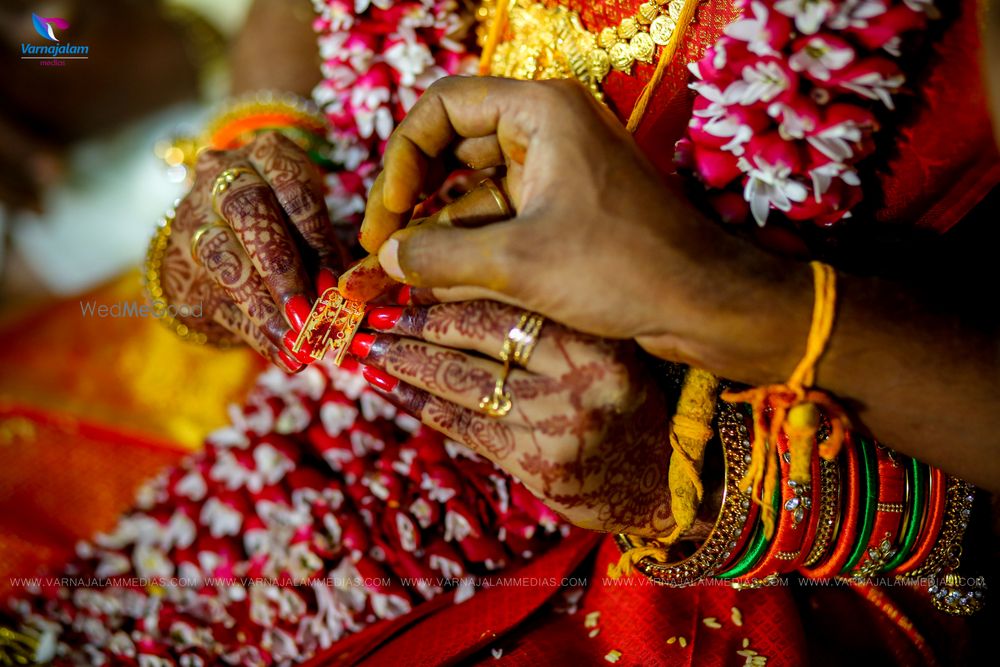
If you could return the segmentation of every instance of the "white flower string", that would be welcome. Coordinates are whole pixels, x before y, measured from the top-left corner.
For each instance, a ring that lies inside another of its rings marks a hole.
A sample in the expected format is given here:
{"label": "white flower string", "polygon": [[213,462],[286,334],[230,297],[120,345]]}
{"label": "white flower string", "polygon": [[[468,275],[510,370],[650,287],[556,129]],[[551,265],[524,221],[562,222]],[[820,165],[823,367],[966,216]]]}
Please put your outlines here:
{"label": "white flower string", "polygon": [[[776,210],[792,221],[829,225],[847,217],[863,196],[856,166],[874,151],[873,135],[879,128],[878,118],[895,108],[894,97],[906,82],[898,62],[902,37],[923,27],[938,14],[930,0],[736,0],[744,16],[727,27],[724,34],[690,69],[696,80],[690,87],[698,93],[686,137],[677,145],[679,165],[691,169],[712,192],[710,199],[728,220],[739,220],[748,214],[762,227]],[[720,191],[741,192],[747,208],[734,211],[733,198]]]}

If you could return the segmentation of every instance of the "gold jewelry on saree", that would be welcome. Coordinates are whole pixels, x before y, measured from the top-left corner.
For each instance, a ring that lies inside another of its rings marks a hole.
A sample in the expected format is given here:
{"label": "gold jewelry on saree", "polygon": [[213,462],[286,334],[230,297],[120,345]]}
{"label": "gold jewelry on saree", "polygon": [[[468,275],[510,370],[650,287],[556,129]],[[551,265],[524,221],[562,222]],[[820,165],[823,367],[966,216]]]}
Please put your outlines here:
{"label": "gold jewelry on saree", "polygon": [[[605,27],[597,33],[590,32],[584,26],[577,12],[559,6],[551,7],[533,0],[487,0],[480,11],[481,27],[478,38],[485,55],[481,70],[492,75],[531,80],[561,78],[577,78],[600,99],[600,86],[612,69],[629,74],[635,62],[652,63],[658,47],[666,47],[682,19],[685,0],[648,0],[640,4],[636,13],[621,19],[617,25]],[[491,41],[489,27],[499,16],[506,25],[493,32],[504,32]]]}
{"label": "gold jewelry on saree", "polygon": [[197,252],[197,248],[203,236],[209,231],[215,228],[226,228],[228,227],[222,219],[217,219],[201,226],[192,234],[190,242],[190,252],[192,259],[197,265],[201,266],[202,262],[200,257]]}
{"label": "gold jewelry on saree", "polygon": [[221,217],[223,217],[218,205],[218,196],[227,190],[238,177],[243,174],[252,174],[256,172],[250,167],[233,167],[225,170],[217,176],[213,184],[211,193],[212,205],[213,210]]}
{"label": "gold jewelry on saree", "polygon": [[318,360],[322,358],[328,353],[332,353],[334,362],[337,366],[341,364],[355,335],[360,327],[365,314],[365,306],[363,302],[345,299],[336,288],[330,287],[317,299],[292,347],[293,352],[298,353],[305,349],[312,358]]}
{"label": "gold jewelry on saree", "polygon": [[656,583],[673,587],[685,586],[714,575],[731,558],[733,546],[746,525],[750,511],[750,496],[738,486],[749,465],[750,443],[745,427],[736,409],[731,405],[719,403],[718,431],[724,453],[724,489],[720,513],[709,535],[698,549],[691,555],[683,560],[671,563],[661,562],[651,555],[663,551],[652,539],[648,544],[645,538],[623,534],[616,535],[615,539],[620,549],[625,553],[634,549],[650,549],[650,557],[642,558],[633,566]]}
{"label": "gold jewelry on saree", "polygon": [[144,289],[151,304],[156,318],[182,339],[199,344],[204,344],[209,341],[206,335],[193,330],[173,316],[170,312],[161,283],[161,267],[169,242],[176,211],[172,209],[164,214],[149,244],[143,268],[143,277]]}

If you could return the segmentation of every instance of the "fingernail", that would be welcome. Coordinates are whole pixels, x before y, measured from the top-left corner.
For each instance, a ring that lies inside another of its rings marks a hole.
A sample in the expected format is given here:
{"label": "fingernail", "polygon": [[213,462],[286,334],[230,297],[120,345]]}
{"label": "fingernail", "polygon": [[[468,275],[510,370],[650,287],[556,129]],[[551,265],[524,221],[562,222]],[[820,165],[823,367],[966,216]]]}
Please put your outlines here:
{"label": "fingernail", "polygon": [[376,339],[375,335],[364,333],[357,333],[353,339],[350,348],[351,353],[360,359],[365,359],[371,351],[372,346]]}
{"label": "fingernail", "polygon": [[338,283],[338,277],[331,269],[323,267],[319,271],[316,280],[317,293],[320,295],[324,294],[328,289],[337,287]]}
{"label": "fingernail", "polygon": [[380,248],[378,254],[379,261],[386,274],[393,278],[402,282],[406,280],[398,259],[399,241],[390,237]]}
{"label": "fingernail", "polygon": [[277,355],[286,367],[285,370],[290,373],[295,373],[303,368],[303,364],[297,361],[286,352],[282,350],[279,350]]}
{"label": "fingernail", "polygon": [[371,310],[368,315],[367,320],[368,326],[375,329],[385,331],[391,330],[398,323],[404,311],[402,307],[379,307]]}
{"label": "fingernail", "polygon": [[410,305],[411,301],[411,286],[403,284],[399,287],[394,296],[395,303],[402,305]]}
{"label": "fingernail", "polygon": [[373,386],[385,392],[390,392],[394,390],[398,384],[399,380],[376,368],[369,366],[363,366],[363,376]]}
{"label": "fingernail", "polygon": [[287,319],[292,328],[297,332],[301,330],[305,323],[311,311],[311,306],[305,296],[300,294],[293,297],[288,300],[285,305],[285,311]]}
{"label": "fingernail", "polygon": [[311,364],[316,360],[310,355],[311,349],[308,345],[303,345],[299,352],[295,352],[293,348],[298,336],[295,331],[289,330],[285,335],[283,341],[286,353],[290,356],[303,364]]}

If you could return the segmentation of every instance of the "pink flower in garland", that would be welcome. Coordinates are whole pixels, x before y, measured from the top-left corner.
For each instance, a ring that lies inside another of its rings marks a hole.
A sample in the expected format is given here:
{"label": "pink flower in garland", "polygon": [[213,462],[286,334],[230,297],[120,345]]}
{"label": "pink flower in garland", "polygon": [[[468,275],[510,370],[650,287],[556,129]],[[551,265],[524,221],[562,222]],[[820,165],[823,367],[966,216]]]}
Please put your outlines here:
{"label": "pink flower in garland", "polygon": [[863,198],[857,165],[874,151],[873,134],[880,128],[875,116],[895,110],[894,97],[906,81],[898,62],[902,40],[907,34],[921,29],[938,14],[929,0],[737,0],[744,17],[727,27],[724,35],[690,69],[696,80],[690,86],[697,93],[686,137],[678,143],[677,158],[679,165],[692,171],[711,191],[709,199],[725,219],[736,221],[745,218],[734,207],[735,198],[721,194],[741,192],[744,205],[758,225],[763,226],[776,211],[791,220],[828,226],[846,217]]}
{"label": "pink flower in garland", "polygon": [[476,57],[468,51],[474,19],[468,7],[454,0],[312,0],[317,16],[313,26],[318,35],[323,80],[313,92],[313,98],[330,120],[332,130],[328,138],[333,145],[333,160],[344,168],[327,174],[327,205],[339,223],[356,224],[364,208],[364,198],[377,172],[385,142],[397,124],[426,88],[442,76],[474,72]]}

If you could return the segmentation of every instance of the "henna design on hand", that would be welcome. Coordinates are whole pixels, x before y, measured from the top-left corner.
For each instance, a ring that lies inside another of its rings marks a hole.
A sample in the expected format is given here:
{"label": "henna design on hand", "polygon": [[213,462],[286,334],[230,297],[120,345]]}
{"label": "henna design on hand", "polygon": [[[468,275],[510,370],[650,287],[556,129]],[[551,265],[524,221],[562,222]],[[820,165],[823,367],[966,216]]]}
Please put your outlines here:
{"label": "henna design on hand", "polygon": [[291,140],[280,133],[274,132],[258,136],[249,153],[249,160],[273,190],[276,199],[291,223],[310,247],[316,251],[323,265],[345,265],[346,256],[342,245],[337,238],[323,196],[323,190],[319,171],[302,149]]}
{"label": "henna design on hand", "polygon": [[[403,407],[419,415],[425,423],[452,436],[515,472],[553,508],[578,525],[594,529],[660,535],[672,529],[668,480],[670,449],[668,433],[669,411],[665,396],[637,362],[634,344],[598,340],[554,325],[546,327],[546,369],[560,369],[548,375],[525,373],[508,381],[517,416],[527,427],[510,427],[510,421],[491,419],[446,399],[490,392],[496,376],[468,361],[469,357],[459,351],[394,335],[378,334],[366,360],[429,389],[429,393],[401,382],[396,391]],[[422,337],[429,334],[452,341],[460,347],[493,338],[501,339],[516,321],[518,310],[505,305],[474,302],[407,308],[393,329],[396,333]]]}
{"label": "henna design on hand", "polygon": [[270,190],[260,183],[230,189],[221,195],[219,205],[223,216],[237,233],[248,254],[254,261],[264,278],[282,276],[293,272],[298,262],[296,246],[284,227],[284,222],[275,212],[277,204]]}

